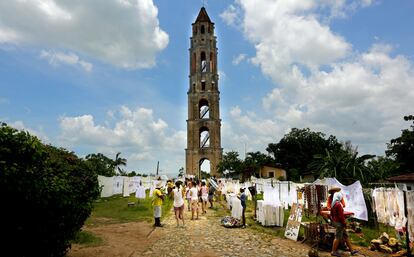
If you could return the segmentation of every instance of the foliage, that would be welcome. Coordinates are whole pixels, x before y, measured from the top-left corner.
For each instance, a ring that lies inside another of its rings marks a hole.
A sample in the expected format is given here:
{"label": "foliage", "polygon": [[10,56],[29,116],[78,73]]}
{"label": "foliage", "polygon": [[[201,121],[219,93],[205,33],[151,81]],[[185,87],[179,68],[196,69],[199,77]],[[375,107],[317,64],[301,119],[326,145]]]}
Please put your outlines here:
{"label": "foliage", "polygon": [[382,181],[391,176],[395,175],[399,168],[399,165],[395,160],[388,157],[379,156],[379,157],[371,159],[367,164],[368,169],[371,171],[371,180],[374,181]]}
{"label": "foliage", "polygon": [[118,174],[122,175],[126,175],[126,172],[121,169],[121,166],[126,166],[127,162],[127,159],[123,158],[120,157],[121,152],[118,152],[116,155],[115,160],[113,162],[113,169],[118,171]]}
{"label": "foliage", "polygon": [[334,177],[343,182],[348,183],[352,183],[357,180],[364,184],[372,181],[372,175],[366,164],[366,161],[376,156],[372,155],[366,155],[358,156],[357,148],[353,148],[349,141],[348,143],[343,144],[341,148],[330,150],[326,149],[324,154],[318,154],[314,156],[314,161],[309,164],[309,168],[321,178],[328,177]]}
{"label": "foliage", "polygon": [[341,148],[341,145],[334,136],[330,136],[326,139],[324,134],[320,132],[314,132],[307,128],[302,129],[294,128],[277,143],[270,143],[266,149],[271,154],[272,154],[276,162],[281,164],[283,168],[287,170],[288,178],[290,180],[299,180],[299,176],[313,172],[308,166],[313,161],[314,155],[326,153],[326,149],[329,151]]}
{"label": "foliage", "polygon": [[114,168],[114,161],[101,153],[96,153],[98,154],[90,154],[85,157],[87,162],[91,167],[91,169],[98,171],[98,175],[106,176],[108,177],[115,176],[116,174]]}
{"label": "foliage", "polygon": [[184,175],[184,167],[181,167],[179,170],[178,178],[179,177],[185,176]]}
{"label": "foliage", "polygon": [[410,115],[408,116],[404,116],[404,121],[412,121],[413,125],[410,125],[410,129],[406,129],[402,130],[401,136],[391,140],[387,145],[387,149],[386,154],[389,157],[395,158],[396,162],[399,163],[398,173],[405,173],[414,172],[414,161],[413,163],[414,158],[414,115]]}
{"label": "foliage", "polygon": [[0,218],[2,222],[1,228],[3,248],[3,252],[12,252],[14,256],[63,256],[70,245],[70,242],[75,236],[92,210],[92,203],[99,195],[99,189],[97,175],[90,165],[71,152],[48,145],[44,145],[35,137],[24,131],[19,131],[4,124],[0,125],[0,190],[1,202],[3,206]]}
{"label": "foliage", "polygon": [[248,171],[254,171],[249,175],[254,175],[258,177],[260,168],[264,165],[274,164],[275,162],[272,157],[263,153],[259,152],[248,152],[246,156],[246,158],[244,162],[244,169]]}
{"label": "foliage", "polygon": [[242,162],[239,158],[239,153],[235,151],[231,151],[224,154],[222,160],[218,165],[218,172],[222,174],[224,174],[225,171],[229,171],[231,173],[237,173],[241,171],[242,169]]}

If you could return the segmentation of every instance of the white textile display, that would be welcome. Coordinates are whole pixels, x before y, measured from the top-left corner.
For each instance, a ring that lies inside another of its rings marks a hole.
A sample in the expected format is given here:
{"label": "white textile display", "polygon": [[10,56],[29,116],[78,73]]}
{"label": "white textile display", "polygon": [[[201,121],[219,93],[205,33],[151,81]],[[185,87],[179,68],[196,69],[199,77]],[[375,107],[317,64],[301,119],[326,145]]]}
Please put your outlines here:
{"label": "white textile display", "polygon": [[130,194],[130,186],[129,188],[130,180],[131,180],[130,177],[123,177],[123,197],[128,197]]}
{"label": "white textile display", "polygon": [[257,212],[256,210],[257,218],[258,222],[262,224],[264,226],[283,226],[284,216],[284,211],[283,206],[277,206],[267,203],[262,200],[258,200],[257,203]]}
{"label": "white textile display", "polygon": [[99,185],[102,189],[101,190],[101,197],[109,197],[113,195],[113,177],[107,177],[99,175],[98,176],[98,181]]}
{"label": "white textile display", "polygon": [[407,219],[406,219],[404,211],[404,192],[397,188],[375,188],[372,192],[372,196],[374,204],[374,210],[376,213],[378,222],[386,224],[395,227],[396,230],[402,230],[402,228],[406,226]]}
{"label": "white textile display", "polygon": [[231,215],[232,217],[237,219],[241,219],[242,215],[242,208],[240,199],[239,199],[236,197],[232,197],[231,200],[232,201],[231,206]]}
{"label": "white textile display", "polygon": [[123,191],[123,177],[121,176],[115,176],[113,180],[113,194],[121,194]]}
{"label": "white textile display", "polygon": [[408,191],[406,192],[407,208],[407,217],[409,217],[408,220],[408,226],[409,238],[411,242],[414,242],[414,191]]}
{"label": "white textile display", "polygon": [[354,213],[354,218],[362,220],[368,221],[368,213],[361,186],[360,181],[356,181],[356,182],[348,186],[343,185],[339,181],[334,178],[327,178],[320,180],[321,179],[316,180],[313,184],[328,185],[329,188],[333,187],[337,187],[341,188],[341,192],[343,195],[346,202],[346,206],[343,210]]}
{"label": "white textile display", "polygon": [[144,199],[146,198],[146,194],[144,186],[138,186],[137,190],[136,188],[135,197],[138,199]]}

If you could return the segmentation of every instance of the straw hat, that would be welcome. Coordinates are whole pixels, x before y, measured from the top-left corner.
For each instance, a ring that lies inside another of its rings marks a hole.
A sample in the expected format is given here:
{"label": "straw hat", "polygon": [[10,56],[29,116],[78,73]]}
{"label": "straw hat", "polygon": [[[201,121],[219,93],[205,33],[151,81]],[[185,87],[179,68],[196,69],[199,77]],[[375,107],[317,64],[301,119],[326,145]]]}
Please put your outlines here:
{"label": "straw hat", "polygon": [[327,191],[330,193],[333,193],[341,191],[341,188],[337,187],[333,187]]}

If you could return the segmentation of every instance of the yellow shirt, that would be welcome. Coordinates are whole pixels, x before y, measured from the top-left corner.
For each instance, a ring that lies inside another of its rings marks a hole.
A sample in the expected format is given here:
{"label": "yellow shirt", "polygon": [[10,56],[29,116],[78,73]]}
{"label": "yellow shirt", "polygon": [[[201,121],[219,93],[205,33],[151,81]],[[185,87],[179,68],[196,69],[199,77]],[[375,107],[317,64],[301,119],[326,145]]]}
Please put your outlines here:
{"label": "yellow shirt", "polygon": [[160,189],[155,189],[153,192],[153,198],[152,202],[153,206],[162,206],[163,200],[161,198],[162,194],[163,195]]}

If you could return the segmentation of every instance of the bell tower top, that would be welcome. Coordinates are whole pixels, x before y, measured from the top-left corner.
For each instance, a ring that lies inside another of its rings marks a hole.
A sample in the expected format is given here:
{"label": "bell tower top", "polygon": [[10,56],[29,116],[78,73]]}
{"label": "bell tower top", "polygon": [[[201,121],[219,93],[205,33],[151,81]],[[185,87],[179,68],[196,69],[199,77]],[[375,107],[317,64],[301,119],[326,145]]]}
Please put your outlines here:
{"label": "bell tower top", "polygon": [[200,11],[195,22],[195,23],[204,22],[208,22],[212,24],[215,24],[213,23],[212,23],[209,17],[205,8],[203,6],[200,10]]}

